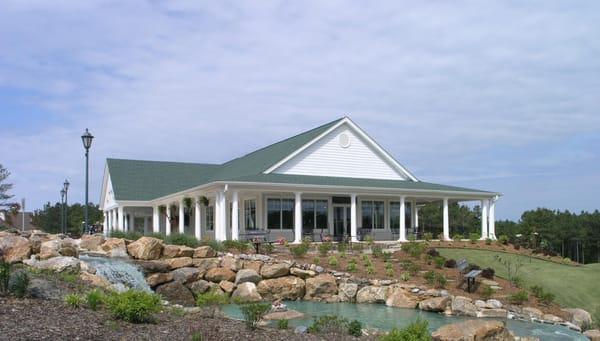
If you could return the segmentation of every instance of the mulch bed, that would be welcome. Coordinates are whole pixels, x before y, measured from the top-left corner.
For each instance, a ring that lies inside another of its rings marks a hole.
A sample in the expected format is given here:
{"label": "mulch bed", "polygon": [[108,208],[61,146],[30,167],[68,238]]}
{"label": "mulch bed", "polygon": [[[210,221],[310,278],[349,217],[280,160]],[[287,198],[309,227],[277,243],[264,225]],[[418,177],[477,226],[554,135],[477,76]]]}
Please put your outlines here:
{"label": "mulch bed", "polygon": [[[191,340],[193,334],[198,333],[202,336],[202,340],[221,340],[225,341],[252,340],[286,341],[301,340],[359,340],[346,335],[315,335],[307,334],[299,335],[290,330],[279,330],[271,328],[260,328],[255,331],[248,331],[243,322],[221,317],[213,318],[201,316],[201,314],[186,314],[181,316],[171,313],[163,313],[157,314],[155,324],[135,324],[115,320],[105,311],[94,311],[84,308],[72,308],[61,302],[31,299],[0,298],[0,340],[167,340]],[[364,341],[369,338],[359,338]]]}

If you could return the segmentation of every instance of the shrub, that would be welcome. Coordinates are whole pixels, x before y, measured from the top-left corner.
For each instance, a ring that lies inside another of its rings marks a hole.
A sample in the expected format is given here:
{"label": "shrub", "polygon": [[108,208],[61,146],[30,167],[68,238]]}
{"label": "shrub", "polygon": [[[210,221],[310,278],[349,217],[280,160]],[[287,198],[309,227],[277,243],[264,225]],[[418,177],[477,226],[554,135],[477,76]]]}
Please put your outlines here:
{"label": "shrub", "polygon": [[459,234],[454,234],[452,237],[453,240],[456,241],[461,241],[463,239],[463,235]]}
{"label": "shrub", "polygon": [[484,286],[484,287],[481,294],[482,299],[486,300],[490,299],[495,292],[496,291],[489,286]]}
{"label": "shrub", "polygon": [[393,269],[392,268],[388,268],[387,270],[386,268],[386,276],[390,277],[394,277],[395,273]]}
{"label": "shrub", "polygon": [[321,259],[319,259],[321,258],[317,256],[312,259],[314,260],[312,260],[314,264],[320,264]]}
{"label": "shrub", "polygon": [[439,273],[436,273],[435,279],[434,283],[436,288],[443,288],[445,287],[447,283],[447,279],[446,278],[443,274]]}
{"label": "shrub", "polygon": [[425,241],[429,242],[430,241],[433,239],[433,234],[429,232],[425,233],[424,233],[423,237]]}
{"label": "shrub", "polygon": [[384,265],[386,269],[391,269],[393,268],[393,264],[390,262],[385,262]]}
{"label": "shrub", "polygon": [[415,263],[410,263],[412,264],[408,265],[407,270],[412,276],[416,275],[421,269],[420,265]]}
{"label": "shrub", "polygon": [[444,257],[436,257],[434,258],[435,266],[436,268],[441,269],[444,265],[446,261]]}
{"label": "shrub", "polygon": [[427,341],[432,340],[428,330],[428,321],[419,318],[406,327],[402,329],[393,328],[389,333],[379,338],[379,341]]}
{"label": "shrub", "polygon": [[274,245],[273,245],[270,243],[264,243],[260,245],[260,248],[264,254],[270,254],[272,253],[274,249]]}
{"label": "shrub", "polygon": [[488,238],[486,238],[485,243],[487,245],[491,245],[492,241],[492,239]]}
{"label": "shrub", "polygon": [[374,274],[375,272],[375,270],[373,266],[371,265],[370,265],[366,267],[366,273],[369,274]]}
{"label": "shrub", "polygon": [[348,244],[344,242],[341,242],[337,244],[337,251],[342,254],[346,253],[348,249]]}
{"label": "shrub", "polygon": [[325,333],[342,334],[348,331],[348,322],[346,319],[333,315],[324,315],[315,318],[313,322],[308,328],[309,333],[317,334],[318,333]]}
{"label": "shrub", "polygon": [[97,289],[96,289],[89,291],[86,296],[86,302],[89,308],[93,310],[97,310],[102,303],[103,299],[103,295],[101,291]]}
{"label": "shrub", "polygon": [[161,305],[161,301],[158,295],[137,290],[130,289],[120,293],[112,293],[106,297],[106,304],[113,317],[134,323],[143,323],[151,321],[152,315],[160,310]]}
{"label": "shrub", "polygon": [[430,248],[427,250],[427,254],[433,257],[437,257],[440,256],[439,252],[434,248]]}
{"label": "shrub", "polygon": [[298,245],[293,245],[289,247],[290,250],[292,254],[296,257],[303,257],[307,254],[308,250],[308,247],[304,244],[300,244]]}
{"label": "shrub", "polygon": [[354,320],[348,323],[348,334],[352,336],[358,337],[362,336],[362,326],[361,322],[357,320]]}
{"label": "shrub", "polygon": [[318,246],[318,250],[321,256],[323,257],[327,256],[329,252],[332,248],[332,243],[328,241],[327,242],[323,242]]}
{"label": "shrub", "polygon": [[237,240],[227,240],[222,242],[225,249],[228,250],[236,250],[242,253],[246,252],[246,251],[250,246],[248,242],[241,241]]}
{"label": "shrub", "polygon": [[216,292],[212,290],[208,290],[210,291],[204,293],[197,296],[196,303],[198,307],[202,307],[229,304],[229,298],[223,294]]}
{"label": "shrub", "polygon": [[493,279],[495,274],[495,270],[491,268],[488,267],[488,268],[483,269],[481,273],[481,276],[488,279]]}
{"label": "shrub", "polygon": [[[185,234],[177,233],[169,235],[165,239],[165,243],[175,245],[187,246],[190,247],[195,248],[199,246],[199,243],[197,239],[193,236],[189,236]],[[223,247],[226,245],[222,243]]]}
{"label": "shrub", "polygon": [[110,237],[114,238],[118,238],[130,240],[136,240],[142,237],[143,235],[142,233],[134,231],[127,231],[129,232],[121,231],[113,231],[110,233]]}
{"label": "shrub", "polygon": [[383,252],[382,254],[384,262],[386,262],[390,261],[391,257],[392,257],[392,253],[390,252]]}
{"label": "shrub", "polygon": [[364,248],[364,247],[362,243],[353,243],[351,247],[352,247],[352,249],[358,252],[362,252]]}
{"label": "shrub", "polygon": [[0,294],[4,294],[8,293],[9,287],[10,275],[11,269],[11,265],[3,260],[0,254]]}
{"label": "shrub", "polygon": [[216,251],[224,251],[225,249],[223,243],[219,241],[209,238],[204,238],[198,242],[198,245],[201,246],[209,246]]}
{"label": "shrub", "polygon": [[515,287],[522,288],[524,285],[524,280],[519,276],[513,276],[510,280],[510,281]]}
{"label": "shrub", "polygon": [[277,328],[281,330],[283,330],[288,329],[289,325],[289,321],[286,319],[282,319],[277,321]]}
{"label": "shrub", "polygon": [[480,238],[479,234],[475,233],[470,233],[469,236],[469,240],[471,244],[475,244],[479,239]]}
{"label": "shrub", "polygon": [[338,265],[338,261],[336,257],[334,256],[330,256],[328,260],[328,262],[329,266],[333,267],[337,267]]}
{"label": "shrub", "polygon": [[436,275],[434,271],[429,271],[424,274],[424,278],[428,284],[433,285],[435,280]]}
{"label": "shrub", "polygon": [[357,267],[356,263],[348,263],[346,269],[346,271],[351,272],[355,272],[357,271]]}
{"label": "shrub", "polygon": [[555,295],[549,292],[544,292],[538,297],[537,297],[540,302],[541,303],[545,305],[549,305],[554,301],[555,297]]}
{"label": "shrub", "polygon": [[374,245],[372,248],[372,253],[373,257],[378,258],[382,256],[383,252],[382,247],[378,245]]}
{"label": "shrub", "polygon": [[9,291],[15,295],[16,297],[21,298],[25,296],[30,281],[27,272],[23,271],[16,271],[11,277],[9,283]]}
{"label": "shrub", "polygon": [[402,245],[402,249],[413,258],[420,258],[422,254],[425,250],[426,244],[422,243],[416,242],[411,241]]}
{"label": "shrub", "polygon": [[456,261],[453,259],[447,259],[444,264],[445,267],[450,268],[455,268],[456,266]]}
{"label": "shrub", "polygon": [[536,285],[530,287],[531,292],[535,295],[533,296],[539,297],[542,293],[543,295],[544,291],[543,287]]}
{"label": "shrub", "polygon": [[81,296],[79,294],[73,293],[65,296],[64,300],[66,304],[74,308],[78,308],[79,307],[83,304],[83,300]]}
{"label": "shrub", "polygon": [[508,236],[503,234],[499,236],[497,242],[502,245],[507,245],[509,240]]}
{"label": "shrub", "polygon": [[202,341],[202,334],[201,334],[198,332],[193,332],[191,335],[191,341]]}
{"label": "shrub", "polygon": [[374,241],[374,237],[371,235],[367,235],[365,238],[365,240],[368,246],[371,247],[373,245]]}
{"label": "shrub", "polygon": [[518,304],[518,305],[522,304],[527,301],[528,301],[529,297],[527,292],[524,290],[519,291],[519,292],[509,295],[509,301],[514,304]]}
{"label": "shrub", "polygon": [[251,330],[255,330],[257,328],[258,324],[265,314],[269,312],[271,308],[271,304],[258,302],[256,303],[249,303],[240,305],[239,308],[244,318],[246,326]]}
{"label": "shrub", "polygon": [[411,277],[410,273],[406,272],[405,272],[400,276],[401,280],[405,281],[405,282],[411,279]]}

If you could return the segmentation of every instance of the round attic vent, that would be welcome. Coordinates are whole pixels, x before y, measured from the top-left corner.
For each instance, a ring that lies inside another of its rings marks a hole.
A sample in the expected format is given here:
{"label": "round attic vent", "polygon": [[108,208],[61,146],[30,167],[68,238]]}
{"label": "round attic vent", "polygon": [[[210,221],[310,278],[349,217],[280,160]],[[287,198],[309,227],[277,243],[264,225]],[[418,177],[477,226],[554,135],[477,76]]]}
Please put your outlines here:
{"label": "round attic vent", "polygon": [[343,148],[348,148],[350,145],[351,144],[349,136],[345,133],[341,133],[339,136],[339,145]]}

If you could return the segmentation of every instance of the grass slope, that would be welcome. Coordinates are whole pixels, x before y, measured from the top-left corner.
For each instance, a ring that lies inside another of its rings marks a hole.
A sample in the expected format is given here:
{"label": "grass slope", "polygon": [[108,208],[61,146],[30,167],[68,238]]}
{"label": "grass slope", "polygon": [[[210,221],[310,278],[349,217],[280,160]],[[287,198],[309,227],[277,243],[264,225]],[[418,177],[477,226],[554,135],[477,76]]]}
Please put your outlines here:
{"label": "grass slope", "polygon": [[521,257],[523,264],[518,275],[525,280],[527,286],[539,285],[556,295],[556,302],[565,307],[576,307],[584,309],[592,313],[600,308],[600,264],[590,264],[583,266],[569,266],[512,254],[491,251],[459,249],[449,249],[439,248],[440,254],[445,257],[457,260],[465,258],[471,263],[477,264],[481,267],[491,267],[496,271],[496,275],[506,279],[506,269],[495,258],[496,254],[504,258],[510,258],[514,261],[517,257]]}

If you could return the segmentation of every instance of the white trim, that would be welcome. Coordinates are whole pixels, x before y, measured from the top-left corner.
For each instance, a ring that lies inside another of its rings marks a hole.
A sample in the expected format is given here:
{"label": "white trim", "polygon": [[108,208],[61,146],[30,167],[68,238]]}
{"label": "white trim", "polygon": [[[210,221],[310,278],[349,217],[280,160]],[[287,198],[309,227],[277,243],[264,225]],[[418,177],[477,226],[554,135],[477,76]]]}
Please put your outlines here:
{"label": "white trim", "polygon": [[419,180],[406,169],[359,127],[351,120],[347,117],[344,117],[343,119],[298,149],[263,172],[265,174],[271,173],[284,164],[330,133],[337,128],[344,124],[347,124],[357,133],[395,168],[402,173],[408,178],[413,181],[418,182]]}

